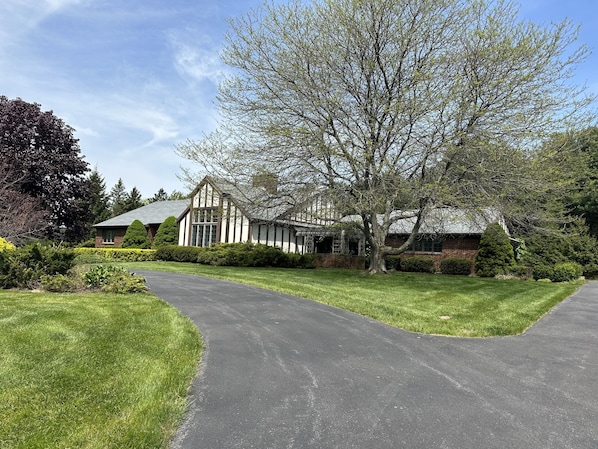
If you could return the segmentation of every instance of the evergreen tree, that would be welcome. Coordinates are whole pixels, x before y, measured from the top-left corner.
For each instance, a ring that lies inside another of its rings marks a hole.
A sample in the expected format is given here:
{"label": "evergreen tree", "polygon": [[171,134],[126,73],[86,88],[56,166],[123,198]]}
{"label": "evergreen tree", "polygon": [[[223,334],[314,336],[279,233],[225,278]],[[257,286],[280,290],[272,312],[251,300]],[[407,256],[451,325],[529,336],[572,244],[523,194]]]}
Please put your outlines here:
{"label": "evergreen tree", "polygon": [[508,236],[502,226],[496,222],[488,226],[481,236],[478,252],[476,256],[475,264],[476,274],[482,277],[493,277],[499,274],[505,274],[515,265],[514,251]]}
{"label": "evergreen tree", "polygon": [[155,236],[152,247],[157,248],[161,246],[170,245],[176,245],[178,242],[178,230],[176,224],[176,219],[174,216],[170,216],[160,225]]}
{"label": "evergreen tree", "polygon": [[119,178],[116,184],[112,188],[110,192],[110,200],[109,200],[112,218],[113,217],[120,215],[127,211],[126,207],[128,196],[125,189],[125,186],[121,178]]}
{"label": "evergreen tree", "polygon": [[162,188],[160,188],[156,194],[151,198],[148,200],[150,204],[151,203],[160,201],[164,201],[169,199],[169,197],[166,191]]}
{"label": "evergreen tree", "polygon": [[151,245],[145,226],[138,220],[134,220],[128,228],[123,239],[122,248],[134,248],[149,249]]}
{"label": "evergreen tree", "polygon": [[141,194],[137,188],[133,187],[131,191],[128,194],[125,203],[125,212],[131,211],[136,209],[144,205],[142,199]]}
{"label": "evergreen tree", "polygon": [[105,181],[96,168],[94,168],[89,177],[90,193],[89,207],[91,214],[91,224],[99,223],[108,219],[111,215],[109,204],[109,198],[105,189]]}

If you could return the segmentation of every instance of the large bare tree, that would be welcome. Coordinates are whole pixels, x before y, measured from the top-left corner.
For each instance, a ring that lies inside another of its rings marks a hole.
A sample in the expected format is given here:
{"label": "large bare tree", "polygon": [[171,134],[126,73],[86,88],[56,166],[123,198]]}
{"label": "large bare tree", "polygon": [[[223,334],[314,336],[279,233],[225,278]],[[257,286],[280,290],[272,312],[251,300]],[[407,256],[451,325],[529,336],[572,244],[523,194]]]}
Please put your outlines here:
{"label": "large bare tree", "polygon": [[42,237],[48,225],[48,214],[39,200],[19,191],[19,187],[25,176],[6,164],[0,163],[0,236],[6,239],[12,243],[18,245],[30,239]]}
{"label": "large bare tree", "polygon": [[[370,272],[385,272],[384,256],[404,252],[412,242],[428,212],[434,208],[449,205],[471,209],[506,205],[514,190],[534,186],[534,179],[526,169],[527,151],[547,133],[587,124],[585,111],[593,100],[571,82],[573,70],[589,53],[584,46],[574,46],[579,30],[568,21],[546,27],[519,20],[516,5],[508,2],[475,0],[299,0],[283,5],[268,4],[232,22],[223,58],[232,73],[220,87],[218,99],[222,114],[221,128],[198,141],[179,145],[177,153],[200,164],[203,171],[239,182],[259,172],[277,172],[283,191],[303,191],[311,186],[327,186],[341,211],[356,215],[371,250]],[[401,248],[389,248],[385,242],[391,223],[407,216],[416,217],[410,239]],[[193,178],[192,172],[184,172],[182,177]]]}

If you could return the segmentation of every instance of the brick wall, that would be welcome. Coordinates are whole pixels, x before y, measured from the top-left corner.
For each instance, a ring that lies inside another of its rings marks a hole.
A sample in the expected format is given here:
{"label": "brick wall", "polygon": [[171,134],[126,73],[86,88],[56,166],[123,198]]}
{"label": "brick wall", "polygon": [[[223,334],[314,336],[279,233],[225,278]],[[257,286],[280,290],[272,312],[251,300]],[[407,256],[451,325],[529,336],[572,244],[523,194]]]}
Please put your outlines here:
{"label": "brick wall", "polygon": [[[407,252],[402,254],[401,257],[425,256],[432,258],[435,262],[435,266],[436,270],[440,271],[440,262],[445,259],[450,258],[462,258],[474,261],[479,247],[480,236],[459,236],[455,237],[446,237],[442,242],[442,253],[418,252]],[[407,240],[406,236],[390,235],[386,241],[386,245],[393,247],[399,247]]]}

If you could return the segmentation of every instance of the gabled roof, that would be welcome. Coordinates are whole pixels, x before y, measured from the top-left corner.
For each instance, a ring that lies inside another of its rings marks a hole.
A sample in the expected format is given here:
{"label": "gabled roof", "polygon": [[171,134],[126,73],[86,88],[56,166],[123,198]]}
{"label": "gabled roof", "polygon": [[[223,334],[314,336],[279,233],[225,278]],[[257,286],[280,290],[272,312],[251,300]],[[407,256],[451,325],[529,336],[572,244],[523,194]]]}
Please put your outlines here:
{"label": "gabled roof", "polygon": [[185,210],[189,204],[189,200],[173,200],[171,201],[162,201],[154,202],[97,224],[93,226],[97,228],[118,227],[127,227],[135,220],[139,220],[145,225],[156,224],[160,224],[167,218],[171,216],[178,218]]}
{"label": "gabled roof", "polygon": [[[264,187],[241,184],[234,184],[222,179],[211,177],[207,177],[203,180],[210,183],[222,194],[229,196],[249,219],[260,221],[272,221],[279,218],[291,210],[294,206],[291,201],[286,195],[269,193]],[[200,186],[204,184],[203,181]]]}

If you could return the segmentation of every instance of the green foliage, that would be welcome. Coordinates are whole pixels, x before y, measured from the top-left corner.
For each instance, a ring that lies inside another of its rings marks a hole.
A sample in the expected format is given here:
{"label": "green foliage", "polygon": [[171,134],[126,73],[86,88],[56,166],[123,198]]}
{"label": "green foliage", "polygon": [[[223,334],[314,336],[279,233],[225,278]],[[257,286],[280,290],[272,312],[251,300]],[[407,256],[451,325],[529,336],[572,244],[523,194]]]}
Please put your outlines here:
{"label": "green foliage", "polygon": [[8,250],[12,250],[16,249],[15,245],[12,244],[12,243],[1,237],[0,238],[0,252]]}
{"label": "green foliage", "polygon": [[441,273],[445,274],[456,275],[470,275],[473,264],[471,260],[462,258],[448,258],[441,261],[440,265]]}
{"label": "green foliage", "polygon": [[93,289],[100,289],[104,292],[109,293],[117,293],[121,294],[128,293],[140,293],[148,290],[144,278],[129,272],[125,268],[109,265],[99,265],[91,268],[84,274],[84,277],[87,287]]}
{"label": "green foliage", "polygon": [[152,246],[153,248],[157,248],[161,246],[170,245],[176,245],[178,242],[178,230],[176,224],[176,218],[173,215],[167,218],[161,223],[156,233]]}
{"label": "green foliage", "polygon": [[147,249],[151,247],[151,244],[145,226],[138,220],[134,220],[128,227],[124,236],[122,244],[122,248],[132,248]]}
{"label": "green foliage", "polygon": [[190,262],[197,263],[198,258],[199,254],[203,251],[203,248],[197,247],[186,247],[174,245],[169,245],[167,246],[163,246],[156,249],[156,259],[158,260],[180,262]]}
{"label": "green foliage", "polygon": [[245,243],[217,244],[210,247],[185,247],[173,245],[163,246],[157,249],[157,259],[168,261],[201,263],[205,265],[222,266],[263,267],[308,268],[314,268],[314,255],[300,255],[284,253],[280,248],[259,244]]}
{"label": "green foliage", "polygon": [[60,274],[54,275],[45,275],[41,277],[41,285],[44,290],[51,292],[75,292],[80,290],[83,288],[82,283],[80,277],[68,275]]}
{"label": "green foliage", "polygon": [[145,283],[145,279],[143,277],[135,275],[131,273],[124,272],[122,273],[116,273],[110,277],[109,281],[101,287],[102,292],[109,293],[125,294],[134,293],[140,293],[147,292],[148,288]]}
{"label": "green foliage", "polygon": [[520,257],[520,263],[533,267],[535,271],[541,266],[553,266],[557,264],[568,262],[573,262],[582,266],[583,274],[586,278],[595,278],[598,274],[598,240],[585,232],[581,229],[575,228],[566,233],[554,233],[547,235],[537,233],[525,238],[525,248]]}
{"label": "green foliage", "polygon": [[156,250],[148,249],[124,248],[75,248],[74,251],[77,256],[76,262],[80,264],[87,263],[95,263],[119,261],[124,262],[147,261],[152,261],[156,260]]}
{"label": "green foliage", "polygon": [[34,243],[11,251],[6,251],[0,252],[0,288],[34,288],[41,280],[42,276],[60,274],[65,275],[74,265],[75,254],[73,250],[69,249],[64,249],[42,245],[38,243]]}
{"label": "green foliage", "polygon": [[392,256],[387,256],[385,260],[385,264],[388,271],[393,269],[399,271],[400,271],[401,267],[401,258],[400,256],[390,255]]}
{"label": "green foliage", "polygon": [[421,256],[415,256],[411,257],[407,257],[402,259],[400,265],[402,271],[408,272],[431,273],[435,272],[434,265],[434,261],[432,258]]}
{"label": "green foliage", "polygon": [[565,262],[552,265],[539,265],[535,267],[533,275],[536,280],[548,279],[554,282],[568,282],[577,280],[582,276],[583,270],[580,264],[572,262]]}
{"label": "green foliage", "polygon": [[514,251],[508,236],[500,224],[494,223],[488,226],[481,237],[478,251],[475,262],[475,270],[477,275],[483,277],[493,277],[497,275],[507,274],[515,264]]}

